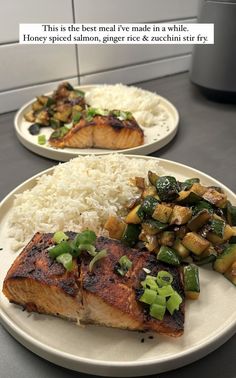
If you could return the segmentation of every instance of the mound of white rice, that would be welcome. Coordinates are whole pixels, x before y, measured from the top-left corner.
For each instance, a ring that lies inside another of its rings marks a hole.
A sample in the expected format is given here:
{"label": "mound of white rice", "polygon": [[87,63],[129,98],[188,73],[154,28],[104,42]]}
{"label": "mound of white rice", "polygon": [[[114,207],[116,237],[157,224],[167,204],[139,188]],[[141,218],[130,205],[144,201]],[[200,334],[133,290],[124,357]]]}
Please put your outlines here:
{"label": "mound of white rice", "polygon": [[104,233],[103,226],[109,214],[121,214],[124,206],[137,192],[137,188],[131,185],[130,178],[137,176],[147,177],[148,170],[151,170],[162,173],[158,165],[158,160],[137,158],[129,158],[119,154],[111,154],[103,156],[83,156],[73,159],[66,163],[56,166],[52,175],[43,174],[38,180],[37,184],[32,189],[16,195],[9,223],[10,232],[9,236],[14,239],[11,247],[15,250],[21,248],[33,235],[36,231],[45,232],[54,232],[58,230],[69,230],[77,232],[87,228],[93,230],[98,234]]}
{"label": "mound of white rice", "polygon": [[168,115],[160,106],[160,99],[158,95],[154,93],[132,86],[127,86],[120,84],[114,85],[102,85],[89,90],[85,95],[86,102],[92,107],[112,110],[117,109],[131,112],[139,124],[144,127],[149,127],[157,125],[161,123],[167,119]]}

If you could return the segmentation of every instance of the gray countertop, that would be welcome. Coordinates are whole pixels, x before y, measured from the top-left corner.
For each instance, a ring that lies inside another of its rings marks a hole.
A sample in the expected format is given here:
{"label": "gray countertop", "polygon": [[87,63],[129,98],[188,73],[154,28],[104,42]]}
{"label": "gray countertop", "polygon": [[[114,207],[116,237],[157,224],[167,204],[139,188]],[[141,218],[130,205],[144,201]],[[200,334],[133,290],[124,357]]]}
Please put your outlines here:
{"label": "gray countertop", "polygon": [[[188,74],[185,73],[168,77],[136,84],[141,87],[156,92],[170,100],[179,110],[181,120],[178,133],[172,142],[152,155],[185,164],[201,170],[219,180],[235,192],[236,188],[236,155],[235,151],[236,133],[236,106],[211,102],[201,95],[196,88],[190,84]],[[18,141],[15,135],[13,125],[14,113],[0,114],[0,135],[1,139],[0,152],[0,170],[1,174],[0,187],[0,199],[21,183],[35,174],[58,163],[36,155],[24,148]],[[86,375],[61,368],[42,359],[30,352],[12,338],[0,324],[0,378],[23,378],[72,377],[76,376],[85,377]],[[220,348],[198,361],[174,371],[159,374],[158,377],[169,378],[193,378],[197,377],[236,378],[235,364],[236,334]]]}

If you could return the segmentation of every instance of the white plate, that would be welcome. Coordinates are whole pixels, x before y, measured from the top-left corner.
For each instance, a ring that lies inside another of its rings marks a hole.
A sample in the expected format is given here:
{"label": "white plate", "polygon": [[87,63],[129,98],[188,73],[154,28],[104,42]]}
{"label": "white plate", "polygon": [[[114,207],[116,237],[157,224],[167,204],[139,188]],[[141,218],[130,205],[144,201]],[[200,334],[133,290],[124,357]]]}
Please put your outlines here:
{"label": "white plate", "polygon": [[[7,299],[1,293],[0,312],[2,323],[17,340],[38,355],[58,365],[81,372],[106,376],[136,376],[154,374],[180,367],[204,356],[218,347],[233,335],[236,329],[236,288],[220,274],[205,268],[200,268],[201,295],[198,301],[188,301],[186,305],[186,314],[185,331],[182,337],[175,339],[162,336],[154,336],[154,339],[149,339],[147,334],[92,326],[81,328],[67,321],[48,316],[24,312],[17,306],[8,303]],[[31,188],[36,184],[36,179],[41,173],[21,185],[8,195],[2,203],[0,215],[1,226],[0,235],[1,245],[4,249],[1,253],[0,285],[1,285],[8,269],[16,256],[10,249],[10,244],[7,238],[7,220],[12,210],[13,198],[15,194]],[[204,184],[220,186],[224,189],[230,201],[236,204],[236,196],[226,187],[212,178],[192,168],[170,161],[159,159],[160,165],[165,171],[181,180],[191,177],[199,177]],[[42,173],[52,174],[52,168]],[[144,159],[154,159],[149,156]],[[143,337],[145,342],[141,343]]]}
{"label": "white plate", "polygon": [[[176,134],[179,121],[179,115],[177,109],[166,99],[158,95],[160,101],[159,108],[166,113],[167,119],[157,126],[143,128],[144,134],[144,144],[140,146],[123,150],[114,151],[112,150],[89,148],[91,149],[66,148],[62,149],[56,149],[47,145],[39,145],[37,141],[38,140],[37,136],[34,136],[29,133],[28,128],[32,124],[24,120],[24,114],[31,109],[31,106],[35,99],[24,105],[17,113],[14,121],[16,134],[20,142],[27,148],[37,154],[54,160],[63,161],[67,161],[74,157],[81,155],[93,154],[98,155],[108,154],[112,152],[131,154],[146,155],[158,150],[170,142]],[[51,128],[45,127],[47,128],[42,128],[42,133],[48,138],[52,132]],[[79,87],[80,90],[85,91],[95,87],[94,85],[88,85]]]}

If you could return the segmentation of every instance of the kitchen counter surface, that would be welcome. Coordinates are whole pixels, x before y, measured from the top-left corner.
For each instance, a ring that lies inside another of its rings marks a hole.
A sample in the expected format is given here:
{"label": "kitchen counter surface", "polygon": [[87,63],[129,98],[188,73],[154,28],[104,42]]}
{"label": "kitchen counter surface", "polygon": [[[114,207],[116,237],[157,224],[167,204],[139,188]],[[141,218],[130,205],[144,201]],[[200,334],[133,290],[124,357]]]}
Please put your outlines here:
{"label": "kitchen counter surface", "polygon": [[[191,85],[187,73],[180,74],[137,84],[136,85],[148,90],[156,92],[170,100],[178,108],[180,115],[179,131],[173,141],[163,148],[152,155],[185,164],[201,170],[219,180],[235,192],[236,188],[236,155],[235,151],[236,133],[236,109],[235,105],[215,103],[207,100],[195,87]],[[23,147],[16,138],[13,126],[14,112],[0,115],[0,135],[1,139],[0,154],[0,170],[1,174],[0,187],[0,200],[19,184],[41,171],[51,167],[57,162],[35,155]],[[59,367],[44,360],[30,352],[9,335],[0,324],[0,378],[48,378],[87,377],[87,375],[75,372]],[[200,377],[231,378],[236,378],[235,364],[236,334],[220,348],[198,361],[173,371],[157,375],[161,378],[196,378]]]}

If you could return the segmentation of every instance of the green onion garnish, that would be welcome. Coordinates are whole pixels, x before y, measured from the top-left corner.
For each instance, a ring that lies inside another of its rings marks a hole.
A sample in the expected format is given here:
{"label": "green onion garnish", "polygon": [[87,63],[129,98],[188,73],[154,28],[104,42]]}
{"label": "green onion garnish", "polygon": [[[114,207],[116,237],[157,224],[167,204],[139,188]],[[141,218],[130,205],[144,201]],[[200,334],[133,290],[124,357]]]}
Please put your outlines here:
{"label": "green onion garnish", "polygon": [[79,251],[87,251],[91,256],[95,256],[97,254],[95,246],[94,246],[90,244],[80,244],[78,248]]}
{"label": "green onion garnish", "polygon": [[179,310],[179,307],[182,302],[182,299],[180,295],[175,291],[166,302],[166,307],[172,316],[175,310]]}
{"label": "green onion garnish", "polygon": [[96,236],[95,232],[94,232],[90,230],[86,230],[81,233],[78,234],[75,239],[75,240],[78,247],[80,244],[89,244],[93,245],[94,244],[96,240]]}
{"label": "green onion garnish", "polygon": [[154,303],[162,306],[166,306],[166,298],[160,295],[157,295],[156,299],[155,299]]}
{"label": "green onion garnish", "polygon": [[95,263],[99,260],[107,256],[107,251],[104,249],[100,251],[93,257],[94,258],[90,261],[89,266],[89,271],[91,272]]}
{"label": "green onion garnish", "polygon": [[120,274],[122,276],[124,276],[132,266],[132,263],[129,258],[125,255],[123,255],[119,260],[117,265],[116,268],[116,272]]}
{"label": "green onion garnish", "polygon": [[58,244],[63,241],[65,241],[69,239],[69,237],[62,231],[58,231],[54,233],[53,238],[52,238],[55,243]]}
{"label": "green onion garnish", "polygon": [[164,306],[157,304],[153,303],[150,307],[150,315],[154,318],[160,320],[162,320],[164,316],[166,310],[166,306]]}
{"label": "green onion garnish", "polygon": [[167,297],[173,295],[175,291],[174,290],[171,285],[165,285],[167,286],[159,287],[158,290],[159,295],[164,296],[162,297]]}
{"label": "green onion garnish", "polygon": [[46,144],[46,137],[43,133],[42,135],[38,135],[38,143],[39,145],[43,145]]}
{"label": "green onion garnish", "polygon": [[169,272],[165,271],[159,271],[157,275],[157,282],[160,287],[164,286],[169,285],[173,282],[173,277]]}
{"label": "green onion garnish", "polygon": [[63,241],[59,244],[51,248],[49,248],[49,256],[53,258],[55,258],[60,255],[66,253],[71,253],[72,251],[72,249],[68,241]]}
{"label": "green onion garnish", "polygon": [[141,285],[145,288],[149,288],[157,291],[158,287],[157,283],[156,282],[156,277],[152,277],[154,276],[147,275],[144,281],[141,282]]}
{"label": "green onion garnish", "polygon": [[72,255],[69,253],[63,253],[56,257],[57,262],[61,263],[62,265],[63,263],[64,268],[69,271],[71,271],[73,268],[73,264]]}
{"label": "green onion garnish", "polygon": [[157,295],[157,292],[154,290],[149,289],[145,289],[144,292],[140,298],[139,301],[143,302],[150,305],[154,303],[156,299]]}
{"label": "green onion garnish", "polygon": [[73,121],[75,122],[79,122],[82,116],[82,113],[80,112],[78,112],[74,114],[73,117]]}

